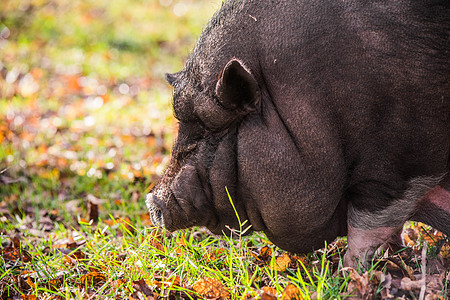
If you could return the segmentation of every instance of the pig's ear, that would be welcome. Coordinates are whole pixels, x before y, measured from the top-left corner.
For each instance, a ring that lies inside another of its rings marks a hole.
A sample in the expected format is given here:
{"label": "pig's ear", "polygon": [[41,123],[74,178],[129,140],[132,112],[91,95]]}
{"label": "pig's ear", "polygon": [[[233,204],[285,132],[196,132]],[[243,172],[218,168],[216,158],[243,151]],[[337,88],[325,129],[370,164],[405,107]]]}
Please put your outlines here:
{"label": "pig's ear", "polygon": [[174,86],[174,84],[177,79],[179,75],[179,73],[175,73],[171,74],[170,73],[166,73],[165,76],[166,81],[172,86]]}
{"label": "pig's ear", "polygon": [[254,77],[247,68],[242,65],[239,60],[233,59],[226,64],[219,77],[216,87],[216,94],[221,105],[226,108],[235,110],[236,109],[243,112],[255,111],[260,101],[260,90],[257,82]]}

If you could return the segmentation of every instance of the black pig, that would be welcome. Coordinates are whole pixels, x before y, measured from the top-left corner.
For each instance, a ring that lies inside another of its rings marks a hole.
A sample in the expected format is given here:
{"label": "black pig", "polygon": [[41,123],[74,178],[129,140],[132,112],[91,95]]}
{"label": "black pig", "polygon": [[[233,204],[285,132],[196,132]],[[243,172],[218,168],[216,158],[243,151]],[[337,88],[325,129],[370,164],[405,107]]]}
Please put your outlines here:
{"label": "black pig", "polygon": [[363,260],[379,246],[398,237],[405,220],[417,220],[428,224],[449,235],[450,227],[450,157],[450,1],[432,0],[352,0],[326,1],[237,0],[225,2],[206,27],[182,71],[165,77],[174,88],[173,103],[175,117],[179,120],[179,131],[169,166],[161,181],[147,197],[147,203],[153,222],[174,230],[196,225],[205,226],[215,233],[224,232],[226,225],[236,228],[239,224],[226,192],[228,188],[241,220],[248,220],[253,230],[264,231],[270,240],[281,248],[294,252],[308,252],[339,236],[348,235],[349,247],[344,263],[354,267],[357,259]]}

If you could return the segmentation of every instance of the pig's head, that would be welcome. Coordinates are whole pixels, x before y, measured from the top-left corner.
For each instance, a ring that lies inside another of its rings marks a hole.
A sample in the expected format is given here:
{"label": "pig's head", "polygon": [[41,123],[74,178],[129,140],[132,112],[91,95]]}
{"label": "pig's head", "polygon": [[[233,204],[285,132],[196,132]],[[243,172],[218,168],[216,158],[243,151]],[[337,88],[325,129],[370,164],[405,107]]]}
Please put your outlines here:
{"label": "pig's head", "polygon": [[[258,110],[261,94],[257,81],[248,68],[239,59],[230,59],[215,75],[211,74],[209,81],[198,82],[194,78],[191,66],[186,67],[184,71],[166,76],[167,81],[174,87],[173,102],[174,113],[179,122],[178,135],[173,148],[171,161],[162,179],[147,197],[146,202],[154,224],[165,226],[169,231],[195,226],[205,226],[213,232],[218,234],[225,230],[227,225],[234,227],[238,226],[237,218],[226,191],[226,186],[233,196],[237,186],[237,168],[236,161],[237,131],[240,124],[248,115]],[[246,220],[246,213],[243,206],[235,202],[237,212],[242,220]]]}

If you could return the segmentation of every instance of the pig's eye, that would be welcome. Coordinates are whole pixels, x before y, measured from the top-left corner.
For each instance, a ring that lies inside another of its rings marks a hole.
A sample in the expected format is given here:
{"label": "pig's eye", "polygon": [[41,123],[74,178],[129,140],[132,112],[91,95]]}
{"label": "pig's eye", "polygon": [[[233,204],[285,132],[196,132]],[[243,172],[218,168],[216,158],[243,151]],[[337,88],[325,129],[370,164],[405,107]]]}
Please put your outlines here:
{"label": "pig's eye", "polygon": [[192,144],[184,145],[178,148],[175,155],[177,160],[181,160],[189,156],[197,147],[197,143],[190,143]]}
{"label": "pig's eye", "polygon": [[182,152],[186,153],[186,154],[191,152],[195,150],[197,146],[197,143],[193,143],[189,145],[183,149],[184,151]]}

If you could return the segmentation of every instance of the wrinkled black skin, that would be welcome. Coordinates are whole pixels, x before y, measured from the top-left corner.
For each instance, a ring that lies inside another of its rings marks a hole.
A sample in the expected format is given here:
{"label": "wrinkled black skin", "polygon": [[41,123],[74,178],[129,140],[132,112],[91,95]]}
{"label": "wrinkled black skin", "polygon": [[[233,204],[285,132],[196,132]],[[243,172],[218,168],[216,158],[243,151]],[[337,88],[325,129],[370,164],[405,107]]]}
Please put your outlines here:
{"label": "wrinkled black skin", "polygon": [[[179,131],[168,170],[154,190],[154,202],[162,211],[166,228],[173,230],[199,225],[206,226],[215,233],[221,233],[228,225],[237,229],[239,225],[224,188],[229,190],[241,220],[248,220],[254,230],[262,230],[279,247],[295,252],[306,252],[323,246],[325,242],[347,233],[348,205],[369,216],[381,211],[403,195],[410,179],[420,176],[439,175],[449,171],[450,123],[450,1],[352,1],[257,1],[227,1],[208,24],[182,72],[166,76],[174,88],[174,113],[179,122]],[[243,63],[257,82],[258,91],[235,88],[242,93],[238,100],[225,105],[215,91],[225,67],[234,57]]]}

